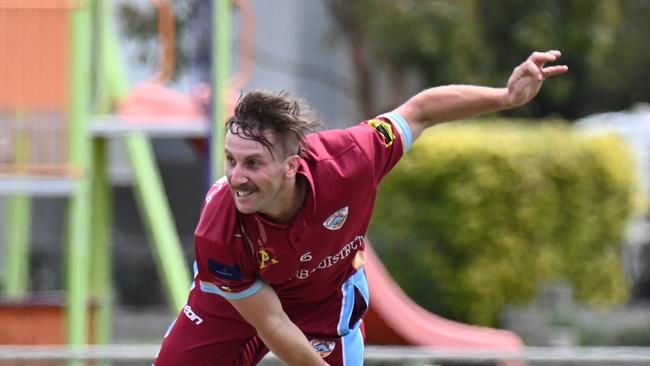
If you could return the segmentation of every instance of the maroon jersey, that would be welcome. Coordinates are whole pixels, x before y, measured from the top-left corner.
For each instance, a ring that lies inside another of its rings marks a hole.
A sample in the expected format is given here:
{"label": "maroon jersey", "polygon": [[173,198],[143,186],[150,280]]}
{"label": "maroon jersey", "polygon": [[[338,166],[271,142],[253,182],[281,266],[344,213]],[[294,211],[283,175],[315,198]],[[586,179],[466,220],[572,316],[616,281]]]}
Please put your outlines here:
{"label": "maroon jersey", "polygon": [[400,159],[406,146],[410,145],[410,131],[400,133],[409,128],[400,116],[392,115],[367,121],[348,129],[325,131],[307,136],[308,150],[304,154],[299,171],[308,183],[308,191],[303,206],[290,225],[281,225],[270,222],[257,214],[243,214],[237,211],[225,177],[216,182],[207,195],[195,236],[196,257],[198,269],[195,284],[202,292],[214,294],[221,299],[220,316],[241,319],[238,313],[225,299],[238,299],[253,295],[265,282],[275,290],[285,311],[303,332],[315,334],[343,335],[356,323],[367,308],[367,287],[354,295],[364,297],[366,307],[350,309],[351,319],[341,319],[346,300],[342,287],[363,265],[364,236],[368,226],[380,181]]}

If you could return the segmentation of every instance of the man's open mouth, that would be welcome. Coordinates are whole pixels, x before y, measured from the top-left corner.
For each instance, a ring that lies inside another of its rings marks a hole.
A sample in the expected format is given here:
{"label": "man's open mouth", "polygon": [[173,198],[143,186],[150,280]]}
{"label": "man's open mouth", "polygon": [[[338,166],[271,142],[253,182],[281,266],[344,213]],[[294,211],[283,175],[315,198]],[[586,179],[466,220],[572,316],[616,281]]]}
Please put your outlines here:
{"label": "man's open mouth", "polygon": [[235,189],[235,193],[237,197],[245,197],[253,193],[254,193],[255,190],[253,189]]}

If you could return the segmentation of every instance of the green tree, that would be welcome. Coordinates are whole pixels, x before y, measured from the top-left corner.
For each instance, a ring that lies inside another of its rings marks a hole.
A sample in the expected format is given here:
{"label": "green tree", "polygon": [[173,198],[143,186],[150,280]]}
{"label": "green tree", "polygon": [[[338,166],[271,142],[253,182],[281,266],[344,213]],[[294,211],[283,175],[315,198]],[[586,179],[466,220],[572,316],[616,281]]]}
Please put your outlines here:
{"label": "green tree", "polygon": [[[534,2],[523,0],[405,0],[401,1],[381,0],[361,0],[353,2],[342,0],[328,0],[328,4],[335,19],[347,17],[347,23],[356,25],[356,34],[345,27],[339,27],[339,34],[350,47],[353,58],[365,57],[364,66],[356,66],[358,75],[360,69],[370,69],[379,62],[392,73],[394,88],[400,89],[399,77],[407,71],[415,70],[421,77],[423,87],[453,83],[476,83],[499,86],[504,84],[511,70],[534,50],[559,49],[563,51],[562,63],[569,64],[570,73],[548,83],[537,98],[526,106],[504,114],[529,117],[540,117],[556,114],[571,119],[595,112],[624,108],[650,98],[649,77],[644,67],[650,60],[650,51],[645,45],[650,29],[647,20],[650,16],[650,2],[639,0],[549,0]],[[361,105],[382,106],[388,103],[367,100]],[[402,91],[401,99],[408,96]],[[362,63],[355,59],[355,66]]]}
{"label": "green tree", "polygon": [[[159,65],[160,52],[162,45],[160,45],[158,23],[159,13],[156,7],[150,3],[138,4],[128,3],[121,3],[117,10],[121,33],[128,39],[134,42],[139,46],[135,49],[135,55],[139,63],[147,65]],[[200,43],[195,40],[188,41],[191,31],[192,21],[196,21],[198,12],[209,10],[209,6],[196,0],[171,1],[174,17],[174,27],[175,69],[172,77],[176,78],[184,73],[201,46],[205,47],[205,43]]]}

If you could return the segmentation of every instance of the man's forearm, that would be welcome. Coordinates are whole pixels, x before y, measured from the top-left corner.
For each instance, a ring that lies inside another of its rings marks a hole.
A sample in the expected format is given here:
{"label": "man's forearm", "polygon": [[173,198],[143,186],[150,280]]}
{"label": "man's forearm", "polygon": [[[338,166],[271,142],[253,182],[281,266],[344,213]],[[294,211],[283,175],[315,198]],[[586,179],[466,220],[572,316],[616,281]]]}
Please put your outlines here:
{"label": "man's forearm", "polygon": [[305,336],[288,317],[283,320],[274,320],[274,323],[258,328],[258,334],[273,353],[290,366],[299,365],[328,365],[314,350]]}
{"label": "man's forearm", "polygon": [[264,285],[258,292],[251,296],[242,299],[230,301],[231,303],[250,325],[255,327],[260,337],[273,353],[290,366],[299,365],[328,365],[320,357],[318,353],[312,348],[307,338],[285,313],[275,291],[269,285]]}
{"label": "man's forearm", "polygon": [[467,118],[491,112],[517,107],[529,102],[539,91],[545,79],[568,71],[568,67],[564,65],[545,66],[547,62],[554,62],[562,54],[557,50],[543,52],[533,52],[525,61],[515,68],[509,78],[505,88],[496,88],[466,85],[451,85],[431,88],[417,94],[401,105],[395,111],[407,121],[411,130],[413,139],[417,138],[425,128],[439,123]]}
{"label": "man's forearm", "polygon": [[466,85],[447,85],[428,89],[421,92],[412,97],[406,105],[414,109],[415,120],[423,122],[425,128],[438,123],[452,121],[471,117],[508,108],[507,95],[507,88],[496,88]]}

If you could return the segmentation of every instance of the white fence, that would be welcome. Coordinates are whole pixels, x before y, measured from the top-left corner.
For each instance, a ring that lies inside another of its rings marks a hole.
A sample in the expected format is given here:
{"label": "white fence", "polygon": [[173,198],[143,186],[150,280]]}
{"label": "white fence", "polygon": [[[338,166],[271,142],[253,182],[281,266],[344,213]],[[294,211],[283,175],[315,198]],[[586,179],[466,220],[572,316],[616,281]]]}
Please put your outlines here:
{"label": "white fence", "polygon": [[[507,361],[523,361],[530,365],[650,365],[650,348],[630,347],[563,348],[528,347],[520,352],[500,352],[481,350],[434,350],[412,347],[390,347],[368,346],[365,354],[366,365],[453,365],[492,364]],[[95,361],[132,362],[138,364],[149,364],[157,352],[159,345],[111,345],[107,346],[85,346],[77,349],[59,346],[0,346],[0,365],[11,362],[13,364],[25,362],[32,364],[36,362],[63,362],[72,360],[87,361]],[[282,364],[270,353],[260,365],[275,365]]]}

